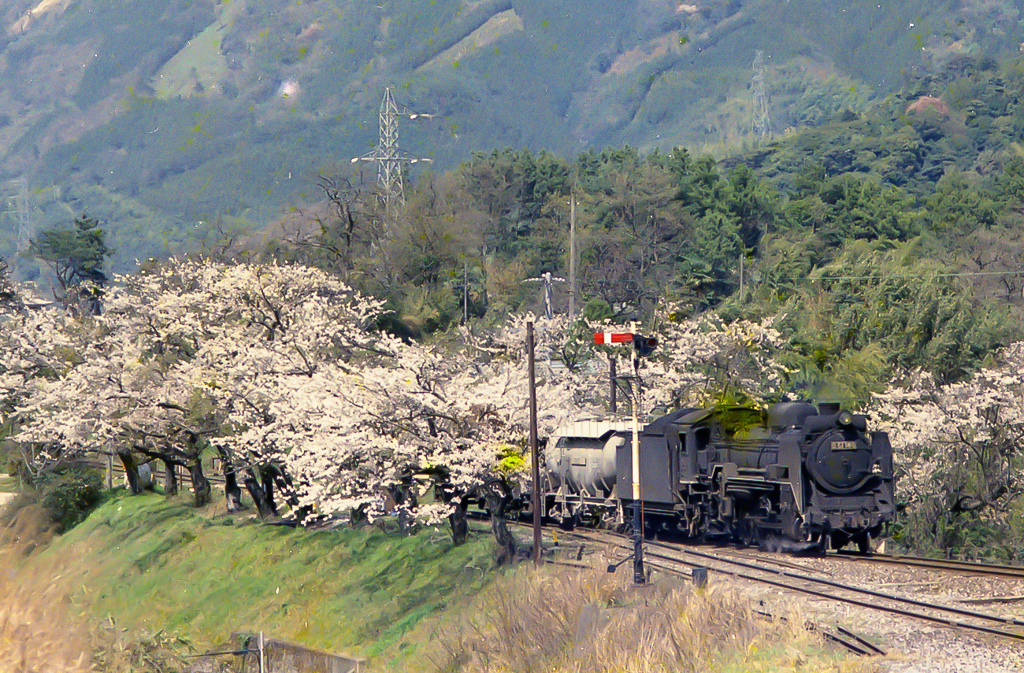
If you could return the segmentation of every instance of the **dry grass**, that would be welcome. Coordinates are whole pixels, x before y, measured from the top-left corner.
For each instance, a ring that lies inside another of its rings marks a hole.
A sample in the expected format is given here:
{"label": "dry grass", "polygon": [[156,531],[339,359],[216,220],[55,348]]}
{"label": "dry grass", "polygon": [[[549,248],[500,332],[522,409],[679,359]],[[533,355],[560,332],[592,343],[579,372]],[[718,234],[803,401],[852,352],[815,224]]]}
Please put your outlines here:
{"label": "dry grass", "polygon": [[664,579],[648,587],[637,589],[627,586],[626,572],[611,576],[607,573],[524,569],[503,579],[482,601],[474,616],[439,633],[440,655],[435,661],[438,671],[580,673],[635,673],[698,671],[840,671],[871,670],[871,665],[820,652],[820,642],[803,628],[804,620],[790,609],[784,618],[767,618],[755,611],[755,605],[724,584],[713,584],[699,591],[691,584]]}
{"label": "dry grass", "polygon": [[75,619],[73,606],[68,601],[70,559],[55,559],[46,563],[32,564],[32,570],[26,570],[26,561],[52,538],[48,516],[36,507],[29,506],[17,510],[0,530],[0,594],[4,597],[0,607],[0,671],[75,672],[92,670],[91,649],[87,633]]}
{"label": "dry grass", "polygon": [[42,554],[54,535],[48,515],[36,505],[10,507],[0,518],[0,643],[0,673],[83,673],[89,671],[119,672],[180,670],[178,653],[187,644],[159,633],[141,635],[118,629],[111,620],[104,624],[89,623],[82,609],[70,600],[74,589],[82,584],[86,571],[75,555]]}

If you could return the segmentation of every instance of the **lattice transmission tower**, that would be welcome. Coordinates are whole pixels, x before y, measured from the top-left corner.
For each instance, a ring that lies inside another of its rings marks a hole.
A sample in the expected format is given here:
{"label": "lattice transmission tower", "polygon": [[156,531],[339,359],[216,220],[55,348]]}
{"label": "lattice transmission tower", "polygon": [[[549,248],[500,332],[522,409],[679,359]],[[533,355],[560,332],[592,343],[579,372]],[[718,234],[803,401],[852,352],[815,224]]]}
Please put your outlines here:
{"label": "lattice transmission tower", "polygon": [[352,158],[352,164],[361,161],[377,163],[378,169],[377,185],[379,198],[389,219],[398,205],[404,203],[404,191],[401,170],[402,163],[430,162],[430,159],[422,159],[399,149],[399,117],[406,117],[411,120],[419,118],[432,119],[433,115],[416,112],[403,105],[400,109],[395,101],[391,87],[386,87],[380,108],[379,123],[379,144],[374,150],[360,157]]}
{"label": "lattice transmission tower", "polygon": [[766,69],[763,58],[762,50],[757,50],[753,64],[754,74],[752,80],[753,104],[753,119],[752,124],[753,132],[761,139],[771,136],[771,124],[769,116],[767,96],[765,89],[765,75]]}
{"label": "lattice transmission tower", "polygon": [[17,252],[24,253],[29,247],[31,238],[34,233],[31,218],[27,180],[23,177],[7,183],[16,190],[16,194],[8,196],[6,213],[17,222]]}

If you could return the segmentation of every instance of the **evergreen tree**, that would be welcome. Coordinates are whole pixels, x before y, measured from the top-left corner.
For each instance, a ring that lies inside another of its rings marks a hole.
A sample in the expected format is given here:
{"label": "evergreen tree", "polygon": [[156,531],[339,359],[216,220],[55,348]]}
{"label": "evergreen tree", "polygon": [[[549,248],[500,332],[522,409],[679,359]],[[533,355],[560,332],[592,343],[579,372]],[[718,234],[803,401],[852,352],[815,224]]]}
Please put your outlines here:
{"label": "evergreen tree", "polygon": [[107,277],[103,269],[104,261],[113,251],[105,244],[105,234],[98,220],[84,214],[73,220],[72,226],[58,226],[43,231],[38,238],[32,239],[30,249],[32,254],[51,268],[60,285],[61,295],[56,298],[68,304],[72,294],[87,300],[89,312],[98,312],[98,303],[101,293],[99,289],[106,283]]}

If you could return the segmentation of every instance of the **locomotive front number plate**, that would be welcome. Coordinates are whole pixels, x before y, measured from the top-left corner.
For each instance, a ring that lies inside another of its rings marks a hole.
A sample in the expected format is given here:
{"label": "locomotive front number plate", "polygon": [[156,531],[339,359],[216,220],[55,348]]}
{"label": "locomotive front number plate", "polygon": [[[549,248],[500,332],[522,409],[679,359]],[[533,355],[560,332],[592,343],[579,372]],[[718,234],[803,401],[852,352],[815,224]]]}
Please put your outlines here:
{"label": "locomotive front number plate", "polygon": [[857,450],[857,441],[841,440],[833,440],[830,444],[830,448],[835,451],[852,450]]}

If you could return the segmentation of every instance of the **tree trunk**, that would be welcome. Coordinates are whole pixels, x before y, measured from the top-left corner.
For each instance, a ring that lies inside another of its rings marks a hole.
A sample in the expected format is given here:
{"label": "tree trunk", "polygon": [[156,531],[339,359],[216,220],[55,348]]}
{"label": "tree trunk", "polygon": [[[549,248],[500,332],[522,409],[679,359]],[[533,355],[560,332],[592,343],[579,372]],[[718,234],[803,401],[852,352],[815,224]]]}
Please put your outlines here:
{"label": "tree trunk", "polygon": [[289,474],[282,469],[280,465],[274,464],[270,466],[273,481],[284,502],[290,507],[294,515],[300,518],[310,511],[309,507],[301,508],[292,479]]}
{"label": "tree trunk", "polygon": [[275,480],[274,475],[275,469],[273,466],[265,465],[260,467],[259,475],[266,499],[267,504],[274,515],[278,516],[278,509],[275,501],[274,492]]}
{"label": "tree trunk", "polygon": [[265,519],[272,517],[275,513],[267,499],[263,487],[259,482],[254,471],[250,466],[247,471],[244,481],[245,486],[253,500],[257,508],[259,517]]}
{"label": "tree trunk", "polygon": [[179,489],[179,485],[176,470],[176,465],[164,459],[164,494],[168,497],[177,496]]}
{"label": "tree trunk", "polygon": [[487,508],[490,514],[492,531],[498,546],[496,557],[496,563],[500,566],[514,562],[516,551],[516,546],[514,537],[508,527],[506,517],[508,506],[511,500],[511,495],[505,485],[500,483],[492,483],[483,486],[484,494]]}
{"label": "tree trunk", "polygon": [[353,529],[359,529],[368,524],[368,518],[366,514],[366,505],[364,504],[353,509],[350,513],[350,524]]}
{"label": "tree trunk", "polygon": [[454,503],[454,510],[449,516],[449,521],[453,545],[458,546],[465,544],[468,538],[468,524],[466,518],[466,504],[464,499],[462,502]]}
{"label": "tree trunk", "polygon": [[134,495],[140,495],[143,490],[138,471],[138,465],[130,450],[118,450],[118,455],[124,469],[130,492]]}
{"label": "tree trunk", "polygon": [[194,506],[198,508],[209,504],[211,497],[211,486],[202,469],[201,460],[197,455],[188,465],[194,492]]}
{"label": "tree trunk", "polygon": [[415,527],[415,519],[409,512],[418,506],[418,500],[415,483],[411,475],[405,475],[399,483],[390,489],[389,495],[394,504],[392,508],[397,509],[400,530],[404,534],[413,534]]}
{"label": "tree trunk", "polygon": [[223,446],[218,446],[217,449],[221,458],[222,464],[222,468],[225,480],[225,492],[227,508],[227,513],[234,513],[244,509],[241,499],[241,489],[238,483],[235,469],[229,453]]}

